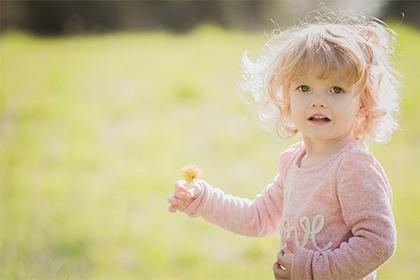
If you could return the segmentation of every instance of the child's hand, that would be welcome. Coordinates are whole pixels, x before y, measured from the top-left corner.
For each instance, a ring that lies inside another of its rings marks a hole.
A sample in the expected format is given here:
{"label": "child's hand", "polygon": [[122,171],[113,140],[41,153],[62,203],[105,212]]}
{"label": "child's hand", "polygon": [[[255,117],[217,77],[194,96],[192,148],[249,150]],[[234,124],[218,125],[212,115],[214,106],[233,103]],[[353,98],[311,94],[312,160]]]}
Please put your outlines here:
{"label": "child's hand", "polygon": [[273,265],[273,271],[275,279],[276,280],[286,280],[291,279],[291,265],[293,257],[293,255],[295,247],[294,243],[290,240],[288,240],[287,243],[287,253],[285,250],[281,250],[277,256],[277,261]]}
{"label": "child's hand", "polygon": [[191,188],[187,188],[187,184],[185,180],[180,180],[176,182],[174,194],[172,196],[168,197],[168,201],[170,204],[169,208],[168,206],[169,211],[174,212],[178,210],[182,211],[183,210],[191,204],[193,200],[199,196],[201,192],[201,188],[199,184],[198,183],[194,183]]}

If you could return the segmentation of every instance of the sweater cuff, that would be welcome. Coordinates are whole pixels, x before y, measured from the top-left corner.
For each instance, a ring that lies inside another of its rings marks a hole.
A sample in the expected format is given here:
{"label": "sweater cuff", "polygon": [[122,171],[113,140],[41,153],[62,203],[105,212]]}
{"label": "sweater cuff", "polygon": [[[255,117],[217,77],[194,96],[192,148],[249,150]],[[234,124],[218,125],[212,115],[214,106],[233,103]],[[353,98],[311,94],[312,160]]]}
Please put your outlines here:
{"label": "sweater cuff", "polygon": [[312,260],[314,252],[314,251],[310,250],[297,246],[294,251],[291,268],[291,279],[294,280],[311,280],[313,279],[312,270]]}
{"label": "sweater cuff", "polygon": [[208,197],[208,189],[207,184],[206,184],[202,181],[200,182],[199,182],[201,190],[201,191],[198,197],[191,202],[183,211],[186,214],[190,217],[196,217],[200,215],[202,209],[207,197]]}

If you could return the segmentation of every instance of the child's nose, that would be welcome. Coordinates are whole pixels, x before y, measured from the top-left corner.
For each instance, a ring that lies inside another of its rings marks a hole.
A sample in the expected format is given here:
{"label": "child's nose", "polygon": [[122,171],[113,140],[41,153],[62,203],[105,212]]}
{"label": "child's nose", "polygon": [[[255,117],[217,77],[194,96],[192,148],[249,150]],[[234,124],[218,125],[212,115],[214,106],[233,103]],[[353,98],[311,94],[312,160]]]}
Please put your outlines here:
{"label": "child's nose", "polygon": [[310,106],[313,108],[324,108],[326,107],[326,103],[322,95],[322,94],[318,93],[320,94],[314,94],[314,95],[310,103]]}
{"label": "child's nose", "polygon": [[327,107],[327,97],[324,90],[316,90],[311,94],[308,105],[314,109],[323,109]]}
{"label": "child's nose", "polygon": [[325,108],[325,104],[321,102],[312,102],[311,106],[314,108]]}

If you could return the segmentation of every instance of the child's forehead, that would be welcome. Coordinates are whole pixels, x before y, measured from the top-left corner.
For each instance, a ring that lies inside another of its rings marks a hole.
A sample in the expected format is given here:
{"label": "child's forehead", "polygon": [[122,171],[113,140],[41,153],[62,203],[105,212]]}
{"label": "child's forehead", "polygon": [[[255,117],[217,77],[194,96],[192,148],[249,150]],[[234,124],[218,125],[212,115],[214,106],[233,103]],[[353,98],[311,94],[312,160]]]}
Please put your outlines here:
{"label": "child's forehead", "polygon": [[307,82],[321,82],[331,84],[338,84],[350,86],[354,84],[354,83],[350,77],[351,75],[348,70],[344,69],[339,69],[336,71],[329,71],[327,74],[325,71],[318,69],[314,69],[310,71],[298,71],[292,76],[290,80],[292,83]]}

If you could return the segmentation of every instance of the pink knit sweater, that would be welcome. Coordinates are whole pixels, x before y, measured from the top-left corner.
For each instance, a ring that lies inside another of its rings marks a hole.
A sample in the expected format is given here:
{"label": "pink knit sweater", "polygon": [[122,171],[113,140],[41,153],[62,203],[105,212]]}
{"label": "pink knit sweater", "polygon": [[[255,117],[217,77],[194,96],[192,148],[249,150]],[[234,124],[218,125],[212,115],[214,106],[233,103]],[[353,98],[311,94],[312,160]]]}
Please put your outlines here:
{"label": "pink knit sweater", "polygon": [[220,189],[213,187],[205,181],[198,181],[202,188],[200,195],[183,211],[192,217],[201,216],[208,221],[236,233],[252,236],[261,236],[280,231],[280,249],[286,248],[285,240],[290,239],[297,245],[292,259],[291,277],[298,280],[313,279],[376,279],[376,269],[394,254],[396,246],[396,230],[391,206],[392,200],[392,192],[385,174],[381,166],[362,141],[356,141],[344,147],[333,156],[315,167],[301,169],[297,164],[305,152],[304,143],[300,142],[291,146],[281,154],[279,172],[271,183],[253,200],[246,199],[224,194]]}

